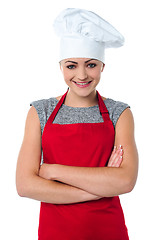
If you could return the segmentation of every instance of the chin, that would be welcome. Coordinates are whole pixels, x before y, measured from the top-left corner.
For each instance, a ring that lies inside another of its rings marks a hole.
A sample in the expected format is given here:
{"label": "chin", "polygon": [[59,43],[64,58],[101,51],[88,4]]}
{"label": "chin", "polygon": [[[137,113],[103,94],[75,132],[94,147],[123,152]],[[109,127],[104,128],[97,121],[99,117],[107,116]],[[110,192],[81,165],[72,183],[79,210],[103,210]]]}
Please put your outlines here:
{"label": "chin", "polygon": [[74,90],[70,90],[72,91],[77,95],[81,97],[86,97],[90,95],[92,93],[96,91],[95,87],[94,89],[86,89]]}

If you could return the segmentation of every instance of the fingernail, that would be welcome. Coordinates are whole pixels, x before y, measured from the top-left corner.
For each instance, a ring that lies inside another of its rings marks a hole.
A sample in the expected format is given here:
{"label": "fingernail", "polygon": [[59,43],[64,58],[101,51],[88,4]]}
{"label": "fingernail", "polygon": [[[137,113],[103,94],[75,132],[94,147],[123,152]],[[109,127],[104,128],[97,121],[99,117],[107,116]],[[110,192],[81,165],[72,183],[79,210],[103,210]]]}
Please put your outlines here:
{"label": "fingernail", "polygon": [[113,151],[116,151],[116,148],[118,147],[114,146]]}

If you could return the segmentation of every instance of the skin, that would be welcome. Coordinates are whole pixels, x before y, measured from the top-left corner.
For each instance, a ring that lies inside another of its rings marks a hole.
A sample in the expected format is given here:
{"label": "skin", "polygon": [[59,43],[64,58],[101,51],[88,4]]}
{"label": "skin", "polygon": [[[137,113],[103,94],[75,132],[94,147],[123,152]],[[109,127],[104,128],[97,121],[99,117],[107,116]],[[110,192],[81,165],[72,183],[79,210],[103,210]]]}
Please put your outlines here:
{"label": "skin", "polygon": [[[64,204],[88,201],[93,200],[97,200],[103,197],[109,197],[114,196],[132,191],[136,182],[138,170],[138,154],[134,136],[134,120],[131,110],[128,108],[123,112],[116,123],[115,132],[115,147],[110,157],[109,162],[107,167],[76,167],[57,164],[43,164],[40,167],[41,151],[41,129],[39,119],[36,111],[34,107],[31,107],[28,113],[26,121],[24,137],[18,158],[16,176],[16,183],[18,194],[23,197],[26,197],[49,203],[60,204]],[[100,80],[105,65],[101,61],[82,58],[74,59],[61,60],[60,66],[64,79],[69,88],[64,104],[74,107],[84,107],[93,106],[98,103],[96,95],[96,87]],[[80,88],[75,85],[74,81],[79,82],[85,82],[92,81],[88,87],[84,88]],[[61,96],[56,98],[59,100]]]}
{"label": "skin", "polygon": [[[73,58],[75,59],[70,59],[62,60],[60,64],[60,68],[62,72],[64,80],[69,87],[69,91],[66,97],[64,104],[74,107],[86,107],[93,106],[99,103],[96,97],[96,87],[98,84],[100,80],[101,74],[102,73],[105,66],[103,63],[97,60],[87,59],[79,59]],[[79,82],[85,82],[92,81],[92,82],[89,87],[85,88],[80,88],[75,85],[74,81]]]}

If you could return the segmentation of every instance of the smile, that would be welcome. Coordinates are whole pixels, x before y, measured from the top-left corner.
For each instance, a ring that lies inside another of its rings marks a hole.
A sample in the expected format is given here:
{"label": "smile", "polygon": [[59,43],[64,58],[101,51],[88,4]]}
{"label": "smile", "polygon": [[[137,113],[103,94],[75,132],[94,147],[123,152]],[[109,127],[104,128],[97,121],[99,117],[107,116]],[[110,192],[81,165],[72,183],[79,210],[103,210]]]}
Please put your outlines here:
{"label": "smile", "polygon": [[73,81],[77,86],[81,87],[85,87],[89,86],[92,81],[84,82],[77,82]]}

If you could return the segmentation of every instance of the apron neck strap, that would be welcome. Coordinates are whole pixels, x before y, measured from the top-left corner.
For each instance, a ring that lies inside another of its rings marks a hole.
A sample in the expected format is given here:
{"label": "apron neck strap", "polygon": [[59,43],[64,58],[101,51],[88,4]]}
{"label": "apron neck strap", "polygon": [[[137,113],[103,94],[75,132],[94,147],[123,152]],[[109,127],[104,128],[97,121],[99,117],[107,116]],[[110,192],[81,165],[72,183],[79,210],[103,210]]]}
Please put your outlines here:
{"label": "apron neck strap", "polygon": [[[105,122],[110,119],[109,117],[109,113],[107,109],[101,96],[97,90],[96,89],[98,99],[98,103],[99,109],[104,121]],[[69,89],[69,87],[66,92],[61,98],[58,102],[53,112],[49,118],[49,120],[48,118],[49,122],[53,122],[54,119],[56,115],[64,101]]]}
{"label": "apron neck strap", "polygon": [[105,122],[109,120],[110,120],[109,115],[108,109],[107,108],[101,96],[97,90],[96,90],[98,98],[98,101],[99,109],[104,121]]}

